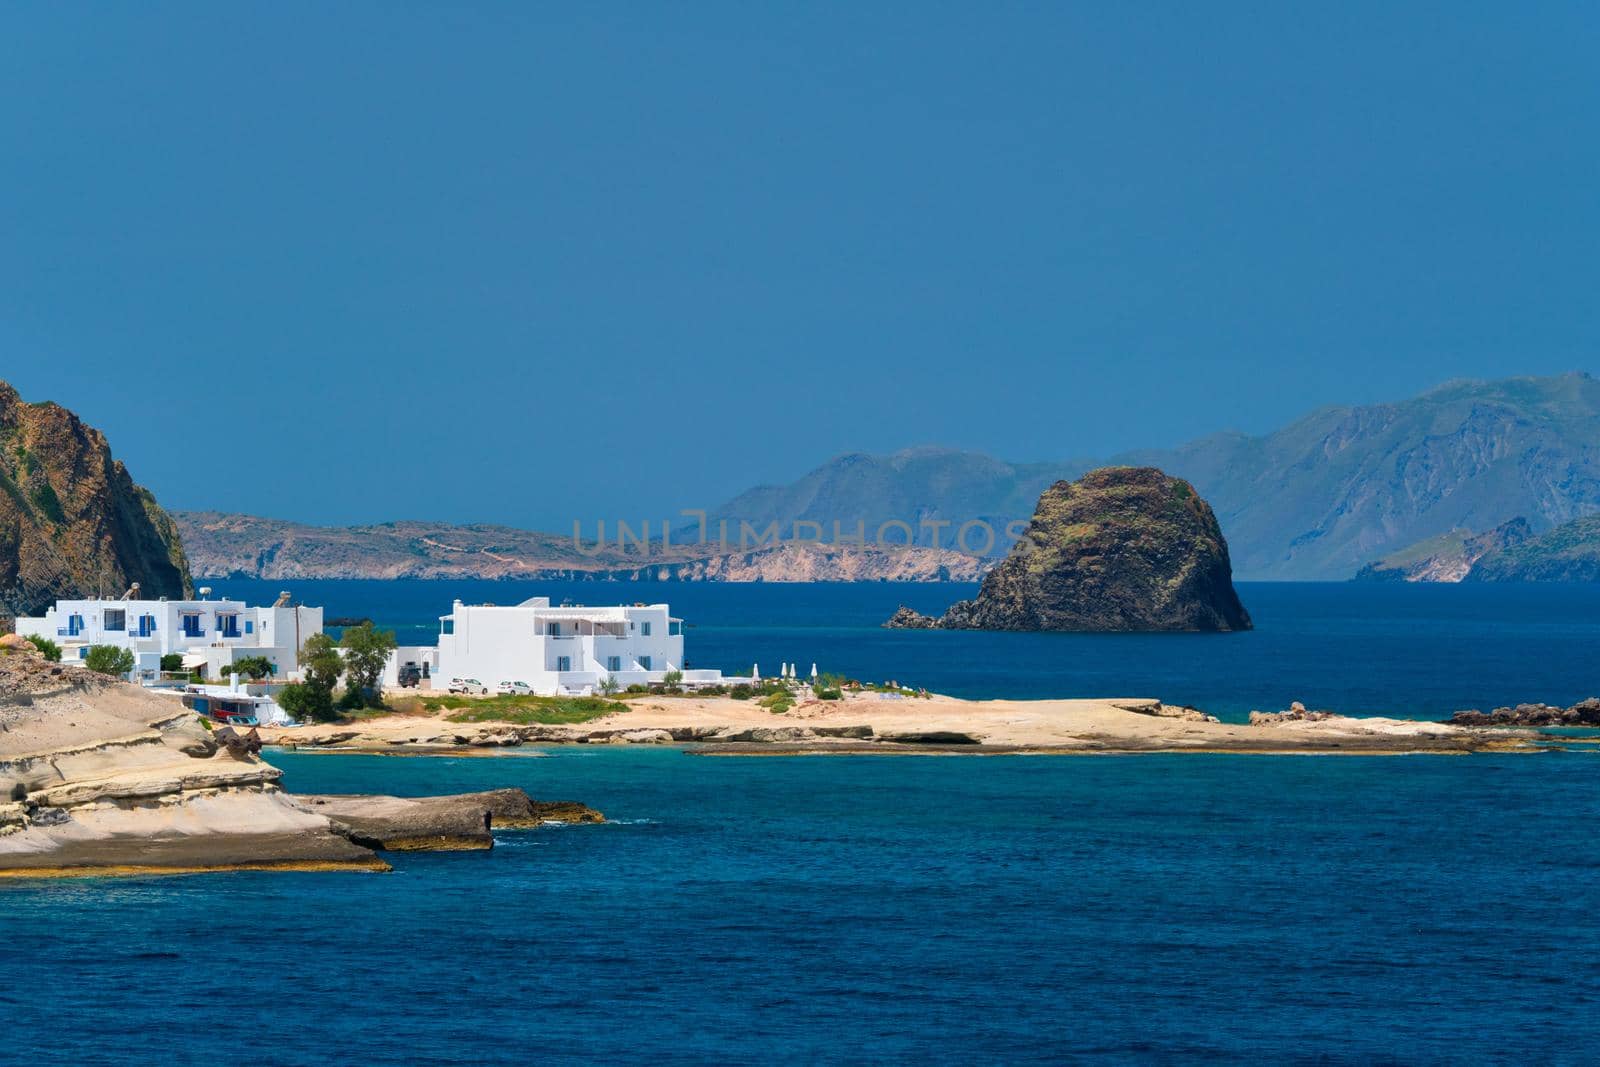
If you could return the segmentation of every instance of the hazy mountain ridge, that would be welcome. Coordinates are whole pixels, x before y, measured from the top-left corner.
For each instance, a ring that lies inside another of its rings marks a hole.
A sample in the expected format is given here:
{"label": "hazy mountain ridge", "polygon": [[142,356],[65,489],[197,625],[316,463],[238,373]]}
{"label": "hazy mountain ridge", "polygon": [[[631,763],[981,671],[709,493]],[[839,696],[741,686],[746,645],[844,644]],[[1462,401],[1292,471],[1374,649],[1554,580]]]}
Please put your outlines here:
{"label": "hazy mountain ridge", "polygon": [[987,568],[958,553],[888,557],[869,548],[797,555],[759,546],[736,551],[742,529],[786,538],[807,537],[901,541],[908,525],[918,546],[985,552],[991,563],[1004,554],[1046,488],[1098,466],[1153,466],[1190,482],[1214,507],[1240,579],[1344,580],[1375,560],[1452,531],[1492,530],[1522,515],[1536,534],[1600,509],[1600,383],[1584,373],[1554,377],[1452,382],[1399,403],[1317,409],[1264,436],[1222,431],[1170,449],[1133,450],[1100,462],[1082,459],[1019,464],[972,452],[926,447],[883,455],[848,452],[789,484],[752,487],[711,512],[707,529],[713,539],[724,520],[730,547],[682,545],[698,534],[697,523],[680,527],[670,552],[646,558],[608,548],[587,555],[566,536],[499,526],[408,522],[337,528],[206,513],[177,515],[197,574],[270,577],[668,577],[713,580],[872,580],[932,580],[946,574],[975,579]]}
{"label": "hazy mountain ridge", "polygon": [[[1419,396],[1391,404],[1320,408],[1265,436],[1223,431],[1170,449],[1139,450],[1111,456],[1104,465],[1153,466],[1189,481],[1214,507],[1230,546],[1237,575],[1244,579],[1345,579],[1385,552],[1457,529],[1488,530],[1521,515],[1538,531],[1600,509],[1600,384],[1584,373],[1556,377],[1450,382]],[[1057,479],[1072,478],[1098,464],[1084,461],[1015,465],[974,453],[921,448],[884,457],[851,454],[829,462],[788,487],[763,487],[730,500],[717,514],[734,520],[830,523],[837,518],[851,531],[864,518],[870,538],[878,523],[895,517],[916,527],[922,518],[987,521],[1000,535],[1013,520],[1026,521],[1038,493]]]}
{"label": "hazy mountain ridge", "polygon": [[732,537],[729,546],[689,544],[663,550],[656,541],[648,554],[617,549],[614,540],[601,547],[586,541],[581,548],[570,536],[484,524],[457,525],[411,521],[344,527],[323,527],[283,520],[214,512],[176,512],[175,517],[196,574],[211,578],[308,579],[346,578],[407,579],[542,579],[748,581],[972,581],[981,576],[987,564],[973,557],[945,550],[882,551],[869,546],[786,544],[738,549]]}

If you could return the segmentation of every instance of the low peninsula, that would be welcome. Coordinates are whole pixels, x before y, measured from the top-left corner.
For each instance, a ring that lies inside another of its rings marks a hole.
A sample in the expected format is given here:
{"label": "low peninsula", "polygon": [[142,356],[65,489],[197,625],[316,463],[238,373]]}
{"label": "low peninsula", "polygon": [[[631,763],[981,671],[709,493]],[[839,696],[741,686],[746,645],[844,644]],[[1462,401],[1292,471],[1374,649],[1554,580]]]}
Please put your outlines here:
{"label": "low peninsula", "polygon": [[776,712],[758,701],[721,696],[644,696],[607,702],[587,697],[596,713],[575,722],[576,715],[544,704],[519,705],[500,697],[455,697],[416,701],[411,711],[349,723],[262,729],[264,742],[305,751],[405,754],[492,754],[530,747],[566,745],[679,745],[694,753],[713,755],[826,754],[1120,754],[1176,752],[1266,754],[1457,754],[1486,751],[1536,751],[1549,740],[1536,732],[1389,718],[1348,717],[1294,707],[1282,713],[1257,713],[1250,723],[1223,723],[1201,711],[1148,698],[1029,700],[964,700],[946,696],[864,691],[843,693],[838,700],[814,699],[801,690],[793,704]]}

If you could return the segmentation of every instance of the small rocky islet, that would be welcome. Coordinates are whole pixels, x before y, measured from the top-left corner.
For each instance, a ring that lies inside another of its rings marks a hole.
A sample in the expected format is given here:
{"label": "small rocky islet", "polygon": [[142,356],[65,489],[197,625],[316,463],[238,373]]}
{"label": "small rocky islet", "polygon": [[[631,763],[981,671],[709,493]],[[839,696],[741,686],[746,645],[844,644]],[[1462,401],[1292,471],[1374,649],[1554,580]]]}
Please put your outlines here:
{"label": "small rocky islet", "polygon": [[1228,547],[1212,509],[1186,481],[1150,467],[1111,467],[1089,472],[1077,481],[1058,481],[1042,493],[1026,531],[1006,556],[983,580],[977,598],[952,605],[941,617],[929,617],[903,606],[883,625],[891,628],[1114,632],[1226,632],[1252,629],[1252,623],[1234,588]]}

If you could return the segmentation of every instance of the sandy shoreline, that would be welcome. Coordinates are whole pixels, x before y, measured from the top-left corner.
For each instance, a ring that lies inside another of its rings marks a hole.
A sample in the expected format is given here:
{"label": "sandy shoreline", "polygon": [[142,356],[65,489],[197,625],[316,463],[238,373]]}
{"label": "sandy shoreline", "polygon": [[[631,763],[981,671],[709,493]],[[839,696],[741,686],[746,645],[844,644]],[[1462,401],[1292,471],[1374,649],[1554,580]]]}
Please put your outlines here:
{"label": "sandy shoreline", "polygon": [[265,743],[291,749],[399,754],[506,752],[527,745],[597,744],[678,745],[702,755],[866,755],[1134,754],[1164,752],[1271,754],[1460,754],[1485,751],[1540,751],[1550,740],[1530,730],[1480,729],[1392,718],[1307,718],[1256,725],[1218,722],[1199,713],[1146,698],[969,701],[948,697],[885,699],[876,694],[853,694],[840,701],[805,701],[778,715],[752,702],[723,697],[642,697],[628,702],[628,710],[574,725],[523,725],[501,722],[450,722],[447,712],[385,716],[345,725],[317,725],[261,731]]}

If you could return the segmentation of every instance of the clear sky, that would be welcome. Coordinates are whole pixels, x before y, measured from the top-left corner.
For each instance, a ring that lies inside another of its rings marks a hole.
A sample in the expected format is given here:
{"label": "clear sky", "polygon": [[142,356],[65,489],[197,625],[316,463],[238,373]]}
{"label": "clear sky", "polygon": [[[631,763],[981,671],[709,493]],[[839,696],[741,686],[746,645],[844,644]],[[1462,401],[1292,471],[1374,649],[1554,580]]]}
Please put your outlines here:
{"label": "clear sky", "polygon": [[1452,377],[1595,370],[1600,318],[1600,9],[1592,4],[694,4],[8,4],[0,19],[0,378],[81,412],[164,502],[335,523],[411,517],[569,528],[573,517],[644,516],[718,502],[750,484],[791,479],[835,453],[937,442],[1021,460],[1103,455],[1229,428],[1264,432],[1317,405],[1397,399]]}

